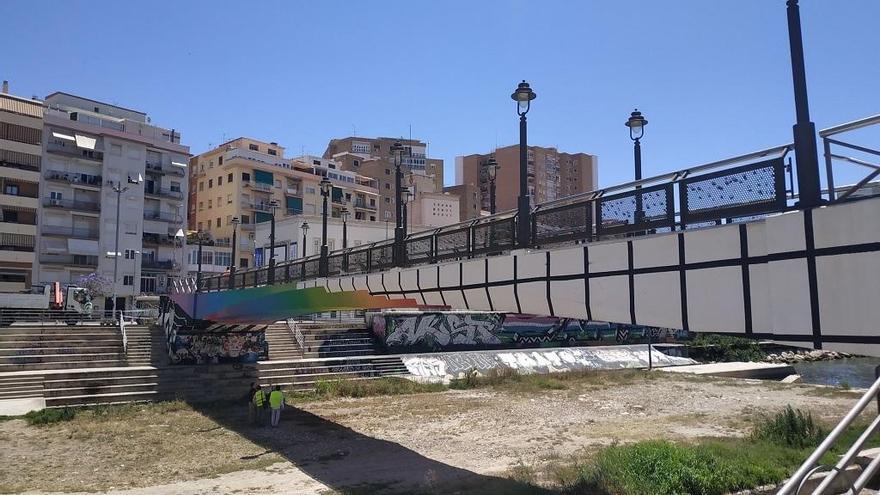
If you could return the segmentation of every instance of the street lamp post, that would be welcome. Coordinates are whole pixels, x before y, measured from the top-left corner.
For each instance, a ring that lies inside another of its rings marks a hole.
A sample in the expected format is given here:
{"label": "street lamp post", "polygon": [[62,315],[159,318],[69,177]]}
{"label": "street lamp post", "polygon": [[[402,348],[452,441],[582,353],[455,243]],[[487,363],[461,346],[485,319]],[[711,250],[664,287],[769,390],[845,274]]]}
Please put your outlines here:
{"label": "street lamp post", "polygon": [[499,166],[494,157],[490,157],[485,165],[489,181],[489,198],[490,214],[494,215],[496,212],[496,179]]}
{"label": "street lamp post", "polygon": [[274,255],[275,239],[275,213],[279,205],[277,201],[273,199],[269,203],[268,205],[271,210],[270,225],[270,239],[269,262],[269,271],[267,275],[267,281],[268,285],[273,285],[275,278],[275,259]]}
{"label": "street lamp post", "polygon": [[799,200],[798,204],[803,207],[813,207],[822,203],[817,150],[815,125],[810,119],[807,93],[803,46],[798,0],[787,0],[787,15],[790,49],[796,111],[796,123],[793,127],[794,148],[797,165],[798,193]]}
{"label": "street lamp post", "polygon": [[526,115],[530,108],[530,102],[537,97],[524,79],[510,97],[517,102],[517,113],[520,117],[520,188],[518,202],[517,233],[517,245],[522,248],[528,247],[530,231],[530,214],[531,204],[528,189],[528,173],[527,126]]}
{"label": "street lamp post", "polygon": [[233,217],[231,221],[233,228],[232,240],[231,263],[229,269],[230,273],[229,288],[234,290],[235,286],[235,280],[237,265],[236,251],[237,249],[237,229],[240,222],[239,217]]}
{"label": "street lamp post", "polygon": [[322,242],[319,263],[319,276],[323,277],[327,277],[329,272],[328,253],[327,238],[328,206],[328,202],[332,187],[330,180],[325,176],[320,183],[321,194],[323,197],[322,222]]}
{"label": "street lamp post", "polygon": [[193,318],[198,320],[198,315],[197,311],[198,307],[198,295],[202,288],[202,247],[205,239],[205,235],[200,229],[196,233],[196,238],[198,246],[197,255],[197,263],[196,286],[194,297],[193,310]]}
{"label": "street lamp post", "polygon": [[[121,206],[121,195],[129,189],[128,185],[123,186],[119,181],[112,184],[112,190],[117,194],[115,236],[114,257],[114,266],[112,304],[112,317],[114,321],[116,320],[117,308],[118,265],[119,253],[120,222]],[[140,184],[140,175],[138,179],[134,179],[128,178],[128,184]]]}
{"label": "street lamp post", "polygon": [[306,244],[307,237],[307,233],[309,229],[309,225],[308,222],[304,222],[301,226],[302,232],[302,256],[304,259],[307,255]]}
{"label": "street lamp post", "polygon": [[[642,179],[641,152],[640,140],[644,134],[644,129],[648,122],[636,108],[631,114],[625,124],[629,128],[630,136],[634,143],[635,182]],[[635,200],[636,204],[634,216],[634,224],[639,225],[643,218],[643,199],[640,192],[636,191]],[[637,185],[635,189],[641,189],[641,185]]]}
{"label": "street lamp post", "polygon": [[404,148],[398,140],[392,145],[390,149],[394,159],[395,175],[395,213],[394,250],[393,248],[395,265],[399,267],[403,265],[404,252],[403,245],[405,233],[402,218],[403,213],[402,194],[402,172],[401,167]]}
{"label": "street lamp post", "polygon": [[[411,187],[404,187],[402,195],[403,199],[402,208],[402,218],[404,241],[405,243],[405,238],[408,233],[408,203],[412,200],[414,196]],[[405,253],[405,246],[402,251]]]}
{"label": "street lamp post", "polygon": [[342,247],[343,251],[342,268],[344,272],[348,272],[348,253],[344,250],[347,250],[348,245],[347,238],[347,220],[351,212],[345,207],[343,207],[340,212],[343,224],[342,231]]}

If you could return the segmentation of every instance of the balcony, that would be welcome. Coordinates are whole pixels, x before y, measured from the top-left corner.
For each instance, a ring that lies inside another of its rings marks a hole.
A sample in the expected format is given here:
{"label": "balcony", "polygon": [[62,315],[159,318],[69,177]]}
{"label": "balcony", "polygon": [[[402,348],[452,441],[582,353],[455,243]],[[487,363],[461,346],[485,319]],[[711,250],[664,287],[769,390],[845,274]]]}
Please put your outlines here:
{"label": "balcony", "polygon": [[175,268],[176,263],[172,260],[157,260],[150,258],[143,258],[141,262],[141,269],[158,270],[170,270]]}
{"label": "balcony", "polygon": [[144,211],[144,219],[147,220],[161,221],[173,223],[181,223],[182,219],[179,215],[172,213],[149,211]]}
{"label": "balcony", "polygon": [[295,215],[301,215],[303,212],[302,208],[286,208],[286,215],[290,216]]}
{"label": "balcony", "polygon": [[241,224],[239,228],[243,231],[249,231],[251,232],[255,230],[255,224],[251,223],[247,223],[249,224]]}
{"label": "balcony", "polygon": [[177,245],[176,241],[174,237],[169,235],[164,235],[153,233],[144,233],[142,241],[144,245],[157,246],[175,246]]}
{"label": "balcony", "polygon": [[155,196],[175,199],[179,200],[183,200],[183,193],[179,190],[173,190],[166,188],[154,187],[151,189],[145,189],[144,194],[150,196]]}
{"label": "balcony", "polygon": [[75,200],[52,198],[43,198],[43,206],[45,207],[66,209],[90,212],[100,212],[100,203]]}
{"label": "balcony", "polygon": [[272,190],[273,184],[264,183],[251,180],[252,181],[245,182],[244,185],[246,187],[250,187],[256,190],[262,191],[266,191],[268,192]]}
{"label": "balcony", "polygon": [[361,199],[357,199],[353,202],[353,206],[356,208],[363,209],[371,211],[377,211],[377,205],[369,205],[365,200]]}
{"label": "balcony", "polygon": [[65,182],[74,185],[90,186],[91,187],[100,188],[102,184],[102,176],[81,173],[69,172],[54,170],[48,170],[45,174],[45,179],[52,181]]}
{"label": "balcony", "polygon": [[99,229],[69,227],[61,226],[43,225],[40,230],[44,236],[56,236],[70,238],[96,240],[99,238]]}
{"label": "balcony", "polygon": [[39,258],[41,263],[48,264],[53,264],[64,265],[74,267],[98,267],[98,256],[94,255],[63,255],[41,254]]}
{"label": "balcony", "polygon": [[272,207],[267,203],[262,202],[260,203],[255,203],[243,201],[241,203],[242,208],[253,210],[261,212],[270,213],[272,212]]}
{"label": "balcony", "polygon": [[99,151],[85,149],[77,147],[74,142],[58,139],[50,139],[46,148],[48,152],[60,154],[85,160],[101,162],[103,161],[103,152]]}
{"label": "balcony", "polygon": [[173,165],[166,165],[159,162],[145,161],[145,169],[147,172],[151,172],[182,177],[186,177],[186,171],[184,167]]}

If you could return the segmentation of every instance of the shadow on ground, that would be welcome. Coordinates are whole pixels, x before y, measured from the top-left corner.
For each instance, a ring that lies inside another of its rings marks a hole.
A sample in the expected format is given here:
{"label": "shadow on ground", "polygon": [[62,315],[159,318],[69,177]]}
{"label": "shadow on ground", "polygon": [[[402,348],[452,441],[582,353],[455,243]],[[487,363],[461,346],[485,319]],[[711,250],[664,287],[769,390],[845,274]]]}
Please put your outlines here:
{"label": "shadow on ground", "polygon": [[437,461],[396,443],[371,437],[296,407],[285,407],[279,427],[250,425],[242,404],[193,404],[194,409],[266,450],[247,457],[252,458],[275,453],[294,464],[298,469],[313,479],[342,494],[392,493],[423,494],[446,493],[469,494],[547,494],[551,493],[535,486],[504,478],[482,475]]}

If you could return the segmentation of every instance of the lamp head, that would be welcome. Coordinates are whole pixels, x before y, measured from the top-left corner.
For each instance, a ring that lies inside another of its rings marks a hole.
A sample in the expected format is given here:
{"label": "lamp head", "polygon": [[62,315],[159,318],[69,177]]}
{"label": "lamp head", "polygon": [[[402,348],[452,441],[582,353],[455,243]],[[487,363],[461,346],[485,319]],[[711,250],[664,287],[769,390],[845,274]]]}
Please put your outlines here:
{"label": "lamp head", "polygon": [[324,176],[320,182],[321,195],[325,196],[329,196],[332,185],[331,181],[325,176],[325,178]]}
{"label": "lamp head", "polygon": [[518,115],[523,116],[529,111],[531,99],[532,100],[536,98],[536,93],[532,90],[527,82],[524,79],[518,86],[516,90],[511,95],[512,99],[517,102],[517,111]]}
{"label": "lamp head", "polygon": [[632,140],[640,140],[644,133],[644,128],[648,122],[636,108],[631,114],[625,124],[630,130],[630,135]]}
{"label": "lamp head", "polygon": [[488,161],[484,165],[488,174],[490,180],[493,181],[496,179],[497,173],[499,166],[497,162],[494,157],[490,157]]}

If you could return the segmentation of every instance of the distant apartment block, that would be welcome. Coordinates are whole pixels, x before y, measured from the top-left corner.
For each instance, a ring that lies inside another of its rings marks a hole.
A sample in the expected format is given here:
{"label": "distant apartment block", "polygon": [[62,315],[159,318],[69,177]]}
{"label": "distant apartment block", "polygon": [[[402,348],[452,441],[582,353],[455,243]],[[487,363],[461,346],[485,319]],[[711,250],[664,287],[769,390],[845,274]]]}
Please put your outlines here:
{"label": "distant apartment block", "polygon": [[[241,268],[253,266],[255,224],[269,221],[273,212],[272,201],[277,203],[274,213],[277,222],[289,217],[321,214],[322,202],[319,183],[325,175],[332,184],[329,200],[330,216],[339,218],[344,207],[351,213],[350,221],[378,222],[379,192],[375,180],[352,171],[344,171],[334,160],[313,156],[285,158],[283,146],[243,137],[225,143],[190,160],[190,180],[191,188],[188,216],[190,229],[208,233],[213,240],[211,270],[222,270],[231,265],[227,257],[231,256],[232,218],[240,219],[236,265]],[[206,264],[203,253],[203,271]]]}
{"label": "distant apartment block", "polygon": [[[115,259],[118,255],[118,275],[116,279],[117,307],[128,307],[136,295],[163,293],[170,287],[170,279],[180,276],[184,250],[182,232],[186,210],[188,147],[180,144],[180,135],[173,130],[152,125],[144,112],[60,92],[46,96],[42,140],[42,173],[40,177],[38,216],[38,262],[34,266],[34,278],[40,282],[75,283],[80,276],[95,272],[113,281]],[[104,307],[109,308],[113,302],[107,296]],[[120,195],[113,188],[125,189]],[[118,250],[116,245],[118,227]]]}
{"label": "distant apartment block", "polygon": [[[548,202],[595,189],[598,183],[598,157],[584,153],[565,153],[551,147],[528,146],[528,188],[533,204]],[[512,145],[496,149],[495,153],[477,154],[456,157],[456,184],[465,185],[471,184],[479,190],[480,209],[489,211],[489,181],[485,166],[489,158],[494,156],[499,165],[496,183],[496,206],[498,212],[516,208],[519,194],[520,173],[519,166],[519,145]],[[472,217],[474,212],[469,210],[468,214]]]}
{"label": "distant apartment block", "polygon": [[433,182],[433,189],[429,192],[439,193],[443,191],[443,160],[427,157],[427,143],[417,140],[386,137],[371,138],[354,136],[331,140],[323,154],[324,158],[329,158],[339,163],[342,169],[356,172],[375,179],[381,196],[379,211],[379,217],[381,221],[395,222],[395,194],[394,157],[391,151],[392,144],[399,141],[404,148],[401,162],[404,173],[404,186],[413,181],[408,177],[412,174],[424,177],[430,177]]}
{"label": "distant apartment block", "polygon": [[0,99],[0,292],[16,292],[24,290],[31,286],[35,254],[41,161],[41,148],[43,107],[41,102],[8,95],[8,85],[4,81]]}

